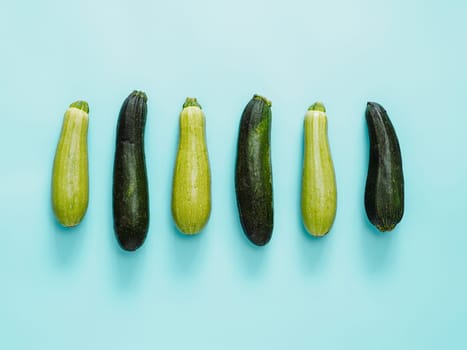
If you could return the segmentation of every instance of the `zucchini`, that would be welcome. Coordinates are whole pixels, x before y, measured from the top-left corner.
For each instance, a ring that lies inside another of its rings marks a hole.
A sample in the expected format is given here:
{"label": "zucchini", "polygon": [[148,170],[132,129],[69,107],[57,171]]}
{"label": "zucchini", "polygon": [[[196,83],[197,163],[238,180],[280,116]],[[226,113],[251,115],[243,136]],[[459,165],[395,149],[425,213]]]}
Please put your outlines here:
{"label": "zucchini", "polygon": [[272,171],[270,149],[271,127],[271,102],[262,96],[254,95],[243,111],[240,123],[238,139],[235,175],[235,183],[237,203],[241,224],[248,239],[255,245],[262,246],[270,241],[273,229],[273,198]]}
{"label": "zucchini", "polygon": [[83,101],[76,101],[69,106],[64,116],[61,132],[54,159],[52,179],[52,204],[54,213],[59,223],[66,227],[71,227],[80,223],[84,216],[88,207],[89,189],[88,159],[87,146],[88,120],[89,108],[87,102]]}
{"label": "zucchini", "polygon": [[367,215],[371,223],[381,232],[390,231],[401,221],[404,210],[404,182],[401,153],[398,139],[393,126],[389,118],[385,109],[377,103],[372,102],[368,102],[366,112],[366,118],[368,129],[370,146],[368,172],[365,191],[365,207]]}
{"label": "zucchini", "polygon": [[124,250],[133,251],[140,247],[146,239],[149,223],[149,207],[148,184],[146,169],[144,146],[144,134],[147,111],[147,98],[144,92],[134,91],[124,100],[118,119],[113,177],[113,211],[114,227],[117,239],[120,245]]}
{"label": "zucchini", "polygon": [[327,119],[325,107],[322,103],[317,102],[310,107],[305,115],[304,126],[304,156],[302,178],[301,205],[302,217],[304,225],[308,232],[314,236],[321,237],[327,234],[333,225],[336,213],[337,193],[334,169],[329,146],[327,132]]}
{"label": "zucchini", "polygon": [[205,134],[205,117],[200,105],[195,98],[187,98],[180,114],[180,128],[179,141],[173,179],[172,204],[172,212],[173,218],[178,229],[185,234],[196,234],[205,226],[209,218],[211,210],[211,188],[210,171]]}

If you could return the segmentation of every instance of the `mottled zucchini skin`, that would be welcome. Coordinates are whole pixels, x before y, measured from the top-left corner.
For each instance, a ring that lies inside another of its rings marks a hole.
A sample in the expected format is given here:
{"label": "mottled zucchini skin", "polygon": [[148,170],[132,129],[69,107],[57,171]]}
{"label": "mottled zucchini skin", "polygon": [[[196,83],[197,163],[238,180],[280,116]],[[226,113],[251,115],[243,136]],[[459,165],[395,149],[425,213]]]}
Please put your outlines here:
{"label": "mottled zucchini skin", "polygon": [[147,235],[149,223],[149,207],[148,184],[145,161],[144,142],[144,134],[147,111],[147,96],[142,92],[134,91],[127,97],[122,106],[118,118],[113,178],[113,209],[114,227],[119,244],[124,250],[133,251],[139,248],[144,242]]}
{"label": "mottled zucchini skin", "polygon": [[235,183],[237,202],[241,224],[246,235],[253,244],[260,246],[267,244],[271,239],[273,228],[273,198],[272,171],[270,151],[271,125],[271,103],[263,97],[255,95],[245,108],[241,117],[238,140],[235,176]]}
{"label": "mottled zucchini skin", "polygon": [[402,219],[404,210],[404,181],[400,148],[398,139],[393,126],[389,118],[385,109],[377,103],[373,102],[368,102],[366,112],[366,118],[369,135],[370,148],[368,172],[365,191],[365,209],[370,222],[383,232],[392,230]]}

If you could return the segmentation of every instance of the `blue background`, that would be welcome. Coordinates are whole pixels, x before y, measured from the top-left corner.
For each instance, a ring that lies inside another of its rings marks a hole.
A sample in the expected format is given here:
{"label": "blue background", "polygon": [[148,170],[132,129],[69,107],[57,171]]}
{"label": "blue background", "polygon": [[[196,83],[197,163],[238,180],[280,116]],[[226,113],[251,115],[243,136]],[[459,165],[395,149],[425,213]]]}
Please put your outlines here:
{"label": "blue background", "polygon": [[[250,1],[58,1],[20,1],[0,3],[0,107],[1,113],[0,144],[1,163],[0,186],[0,349],[155,349],[184,348],[191,349],[467,349],[467,308],[466,149],[467,47],[465,43],[467,4],[463,1]],[[116,119],[123,99],[134,89],[144,90],[149,96],[146,148],[151,204],[150,230],[145,245],[135,253],[125,253],[117,244],[112,227],[111,190]],[[272,153],[275,203],[275,229],[270,244],[262,249],[250,245],[242,232],[236,209],[233,174],[238,124],[242,110],[255,92],[268,97],[273,103]],[[197,97],[206,114],[208,147],[212,171],[213,210],[208,225],[198,237],[185,237],[176,232],[170,213],[171,180],[178,136],[178,116],[186,96]],[[402,222],[389,234],[380,234],[369,224],[362,205],[368,158],[368,138],[363,114],[368,100],[380,102],[388,111],[401,141],[406,185],[406,211]],[[331,234],[320,240],[307,236],[301,222],[299,203],[302,151],[302,123],[307,106],[319,99],[327,105],[330,139],[338,185],[338,212]],[[86,219],[76,228],[66,231],[55,222],[50,205],[51,166],[66,106],[79,98],[90,103],[89,153],[90,171],[90,201]]]}

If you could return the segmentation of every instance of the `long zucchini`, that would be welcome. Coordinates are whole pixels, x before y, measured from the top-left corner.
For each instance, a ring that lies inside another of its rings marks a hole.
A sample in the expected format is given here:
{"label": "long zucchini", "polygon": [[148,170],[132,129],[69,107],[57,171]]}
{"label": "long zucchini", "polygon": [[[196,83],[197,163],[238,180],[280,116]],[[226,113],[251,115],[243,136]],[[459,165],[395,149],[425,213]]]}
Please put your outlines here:
{"label": "long zucchini", "polygon": [[270,149],[271,127],[271,102],[262,96],[255,95],[244,109],[240,123],[238,139],[235,175],[235,183],[237,202],[241,224],[246,235],[253,244],[260,246],[267,244],[271,239],[273,228],[273,196],[272,171]]}
{"label": "long zucchini", "polygon": [[389,118],[385,109],[377,103],[373,102],[368,102],[366,112],[366,118],[368,129],[370,146],[368,172],[365,191],[365,206],[367,215],[371,223],[377,227],[377,229],[383,232],[392,230],[402,219],[404,210],[404,182],[401,153],[398,139],[393,126]]}
{"label": "long zucchini", "polygon": [[327,133],[327,120],[326,111],[324,105],[318,102],[310,107],[306,114],[304,122],[304,155],[302,179],[301,208],[303,221],[306,228],[309,233],[314,236],[321,237],[328,233],[332,226],[336,215],[337,195],[336,184],[333,164],[330,151]]}
{"label": "long zucchini", "polygon": [[88,156],[87,149],[88,117],[89,109],[88,104],[84,101],[76,101],[70,105],[65,113],[60,137],[56,150],[53,167],[52,182],[52,204],[54,213],[58,221],[65,227],[71,227],[80,223],[84,216],[88,207],[89,191]]}
{"label": "long zucchini", "polygon": [[144,146],[144,134],[147,111],[147,98],[144,92],[134,91],[126,99],[121,108],[117,126],[116,147],[113,178],[113,209],[114,227],[119,244],[124,250],[133,251],[140,247],[146,239],[149,223],[149,207],[148,184],[146,169]]}
{"label": "long zucchini", "polygon": [[205,226],[209,218],[211,210],[211,186],[210,171],[207,148],[205,133],[205,117],[200,105],[195,98],[187,98],[183,106],[183,110],[180,114],[180,129],[179,142],[173,180],[172,205],[172,214],[177,227],[182,233],[189,234],[196,234]]}

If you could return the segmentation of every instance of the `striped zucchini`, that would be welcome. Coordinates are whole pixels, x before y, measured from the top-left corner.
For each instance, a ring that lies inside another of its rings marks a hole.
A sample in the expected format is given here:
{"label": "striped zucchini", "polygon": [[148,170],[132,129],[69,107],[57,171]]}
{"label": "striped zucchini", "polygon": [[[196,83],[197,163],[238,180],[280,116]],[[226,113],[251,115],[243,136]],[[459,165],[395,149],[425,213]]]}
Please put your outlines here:
{"label": "striped zucchini", "polygon": [[310,107],[305,115],[304,126],[304,155],[302,179],[301,208],[303,221],[304,225],[309,233],[314,236],[321,237],[327,234],[330,230],[333,224],[335,218],[336,212],[337,193],[334,169],[330,151],[327,133],[327,119],[325,107],[322,103],[317,102]]}
{"label": "striped zucchini", "polygon": [[178,149],[174,171],[173,181],[172,202],[172,215],[178,229],[185,234],[196,234],[205,226],[209,218],[211,210],[211,188],[210,171],[205,132],[205,117],[200,105],[195,98],[187,98],[180,114],[180,129]]}
{"label": "striped zucchini", "polygon": [[89,107],[85,101],[76,101],[70,105],[65,113],[59,141],[56,150],[53,167],[52,182],[52,204],[54,213],[59,223],[66,227],[71,227],[80,223],[86,212],[88,205],[89,192],[88,165],[87,140]]}

